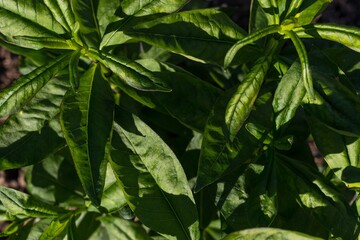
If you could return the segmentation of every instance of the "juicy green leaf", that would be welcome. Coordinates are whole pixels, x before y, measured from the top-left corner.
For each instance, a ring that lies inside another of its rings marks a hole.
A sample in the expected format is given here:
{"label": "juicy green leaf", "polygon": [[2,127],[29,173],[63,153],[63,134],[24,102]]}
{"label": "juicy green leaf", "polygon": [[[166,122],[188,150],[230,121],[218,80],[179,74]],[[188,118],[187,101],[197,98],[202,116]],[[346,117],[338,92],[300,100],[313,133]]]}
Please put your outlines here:
{"label": "juicy green leaf", "polygon": [[114,217],[110,216],[105,216],[107,217],[102,217],[99,219],[106,229],[109,237],[109,239],[116,239],[137,240],[149,240],[151,239],[147,234],[144,228],[143,228],[138,224],[129,221]]}
{"label": "juicy green leaf", "polygon": [[248,74],[246,76],[242,83],[241,82],[236,91],[228,103],[225,114],[225,122],[229,131],[229,137],[231,141],[233,141],[238,132],[250,114],[256,99],[266,75],[270,67],[272,61],[273,55],[277,47],[277,46],[270,43],[264,57],[259,58]]}
{"label": "juicy green leaf", "polygon": [[113,169],[121,184],[129,205],[141,222],[152,229],[171,238],[184,239],[199,239],[199,233],[196,206],[184,172],[175,155],[156,133],[154,132],[137,117],[123,111],[117,112],[116,119],[119,122],[114,124],[114,129],[112,145],[114,150],[111,153],[111,164]]}
{"label": "juicy green leaf", "polygon": [[123,1],[113,0],[99,0],[99,2],[97,12],[97,18],[99,23],[99,27],[101,32],[101,37],[105,32],[105,30],[108,25],[112,22],[116,21],[119,17],[115,15],[117,10],[120,6]]}
{"label": "juicy green leaf", "polygon": [[75,17],[75,21],[79,24],[79,28],[80,34],[83,39],[89,48],[90,47],[96,48],[99,47],[101,34],[99,25],[97,17],[97,12],[98,4],[99,0],[70,0],[73,12]]}
{"label": "juicy green leaf", "polygon": [[49,226],[45,228],[45,229],[38,240],[56,240],[65,236],[68,228],[71,223],[73,217],[73,213],[69,213],[57,217],[53,219]]}
{"label": "juicy green leaf", "polygon": [[315,18],[333,1],[331,0],[315,0],[317,1],[309,0],[304,0],[304,1],[301,6],[298,13],[295,16],[297,22],[300,26],[312,23]]}
{"label": "juicy green leaf", "polygon": [[248,229],[232,233],[226,236],[223,240],[265,240],[269,239],[284,240],[321,240],[321,238],[319,238],[307,235],[303,233],[292,231],[280,229],[272,228],[256,228],[252,229]]}
{"label": "juicy green leaf", "polygon": [[317,38],[324,39],[340,43],[350,48],[355,51],[360,52],[360,28],[353,27],[347,26],[342,26],[330,24],[316,24],[310,25],[294,29],[297,35],[302,38]]}
{"label": "juicy green leaf", "polygon": [[142,17],[155,14],[168,13],[174,12],[180,8],[189,1],[187,0],[169,0],[165,1],[159,0],[147,0],[143,1],[137,0],[126,0],[121,2],[122,17],[121,19],[111,24],[108,29],[102,41],[100,48],[101,49],[106,46],[117,45],[126,41],[130,38],[124,34],[123,31],[137,23],[141,22]]}
{"label": "juicy green leaf", "polygon": [[44,2],[49,9],[56,20],[66,31],[70,33],[74,30],[75,22],[75,17],[72,11],[70,3],[70,0],[44,0]]}
{"label": "juicy green leaf", "polygon": [[2,186],[0,186],[0,200],[5,207],[7,211],[13,215],[17,216],[17,215],[21,216],[36,217],[52,217],[57,216],[62,213],[65,213],[65,210],[56,207],[45,203],[35,199],[29,195],[13,189]]}
{"label": "juicy green leaf", "polygon": [[[117,85],[129,95],[138,101],[149,107],[154,108],[162,112],[167,113],[175,118],[186,126],[197,131],[203,131],[207,118],[216,99],[220,95],[221,91],[186,71],[177,67],[163,63],[148,59],[139,61],[140,64],[152,72],[157,78],[161,79],[173,90],[169,93],[155,92],[145,92],[130,88],[118,81],[114,81]],[[192,93],[194,92],[198,93],[195,95]]]}
{"label": "juicy green leaf", "polygon": [[71,90],[65,95],[61,110],[61,123],[64,134],[69,147],[80,179],[87,194],[96,206],[100,205],[102,192],[104,185],[106,169],[106,164],[109,152],[109,148],[113,117],[114,100],[109,85],[102,77],[100,70],[100,66],[95,65],[84,73],[80,80],[79,90],[76,94]]}
{"label": "juicy green leaf", "polygon": [[304,0],[291,0],[291,1],[287,10],[286,17],[290,17],[295,15],[298,11],[301,5],[303,4]]}
{"label": "juicy green leaf", "polygon": [[22,77],[17,80],[11,85],[5,89],[0,92],[0,117],[6,116],[18,110],[28,101],[51,79],[62,69],[67,65],[70,55],[62,55],[53,61],[43,66],[36,69],[30,73]]}
{"label": "juicy green leaf", "polygon": [[[64,33],[64,30],[58,22],[56,21],[51,12],[44,3],[43,1],[14,0],[1,0],[0,5],[1,17],[4,17],[3,14],[10,16],[15,22],[27,24],[22,27],[33,27],[41,30],[41,26],[51,31],[51,32],[60,34]],[[29,31],[31,34],[31,30],[24,29],[20,26],[16,24],[11,24],[12,21],[8,22],[1,20],[2,23],[6,25],[3,26],[11,27],[14,35],[19,35],[18,33],[25,31]],[[1,32],[3,32],[3,27],[1,27]],[[16,28],[13,27],[16,26]]]}
{"label": "juicy green leaf", "polygon": [[313,81],[308,58],[306,50],[304,45],[301,40],[297,35],[297,34],[292,31],[288,31],[285,33],[289,36],[293,43],[295,47],[298,54],[301,65],[301,69],[302,79],[304,83],[304,86],[310,98],[310,99],[314,99],[314,96]]}
{"label": "juicy green leaf", "polygon": [[279,24],[278,4],[278,0],[257,0],[261,8],[262,8],[266,15],[267,16],[269,25]]}
{"label": "juicy green leaf", "polygon": [[286,73],[281,80],[276,90],[274,97],[273,103],[273,107],[275,114],[275,121],[277,130],[288,123],[295,115],[296,110],[300,105],[306,93],[303,81],[300,81],[301,77],[301,66],[299,62],[294,62]]}
{"label": "juicy green leaf", "polygon": [[149,71],[137,63],[128,59],[121,57],[116,57],[110,54],[103,52],[99,52],[92,50],[88,52],[89,56],[94,58],[103,64],[107,67],[113,72],[126,84],[136,89],[144,91],[162,91],[167,92],[171,91],[163,80],[156,77]]}
{"label": "juicy green leaf", "polygon": [[243,38],[231,47],[229,51],[227,53],[225,57],[224,64],[225,67],[229,67],[238,52],[245,46],[249,44],[254,43],[261,38],[265,37],[266,36],[280,31],[280,26],[278,25],[272,25],[274,26],[269,26],[263,29],[257,31]]}
{"label": "juicy green leaf", "polygon": [[34,222],[35,221],[31,220],[27,222],[25,221],[23,221],[23,225],[21,225],[17,227],[21,227],[18,231],[13,234],[12,234],[6,239],[9,240],[26,240],[30,239],[28,237],[32,229]]}
{"label": "juicy green leaf", "polygon": [[[205,62],[215,63],[219,65],[223,65],[223,60],[225,55],[228,50],[238,39],[242,39],[246,33],[233,22],[223,13],[214,9],[209,9],[205,10],[196,10],[177,13],[148,22],[142,23],[133,27],[133,28],[125,31],[126,34],[130,36],[148,43],[185,56],[193,60]],[[246,48],[243,53],[247,56],[240,56],[246,58],[251,58],[258,54],[254,48]]]}

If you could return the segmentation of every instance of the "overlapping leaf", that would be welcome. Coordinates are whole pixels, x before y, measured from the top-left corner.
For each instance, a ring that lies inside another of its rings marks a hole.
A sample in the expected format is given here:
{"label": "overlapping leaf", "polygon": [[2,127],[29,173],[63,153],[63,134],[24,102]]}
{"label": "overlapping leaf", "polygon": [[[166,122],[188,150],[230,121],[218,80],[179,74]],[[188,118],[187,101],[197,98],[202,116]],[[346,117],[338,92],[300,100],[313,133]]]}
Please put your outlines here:
{"label": "overlapping leaf", "polygon": [[44,2],[49,9],[56,20],[66,31],[70,33],[74,30],[75,24],[75,17],[73,12],[72,12],[70,0],[44,0]]}
{"label": "overlapping leaf", "polygon": [[154,230],[172,239],[198,239],[199,235],[197,213],[195,203],[184,172],[175,155],[156,133],[151,130],[148,126],[137,117],[126,112],[122,111],[118,111],[116,117],[118,123],[114,123],[114,130],[112,143],[113,149],[111,153],[111,164],[113,169],[121,184],[129,205],[142,223]]}
{"label": "overlapping leaf", "polygon": [[[148,43],[188,57],[200,61],[215,63],[219,65],[223,65],[224,56],[231,46],[239,39],[243,38],[246,33],[234,23],[223,13],[214,9],[208,9],[206,10],[196,10],[172,14],[155,20],[139,24],[130,29],[126,30],[125,33],[130,36]],[[253,48],[247,48],[242,52],[245,56],[241,56],[243,61],[248,60],[257,55],[257,51]]]}
{"label": "overlapping leaf", "polygon": [[78,92],[68,91],[63,101],[61,115],[61,124],[67,142],[70,148],[77,172],[82,183],[85,191],[95,205],[100,205],[104,184],[105,178],[107,157],[109,152],[109,147],[112,125],[114,100],[109,85],[102,77],[100,70],[100,66],[94,65],[81,77]]}
{"label": "overlapping leaf", "polygon": [[3,117],[13,113],[13,112],[18,110],[24,105],[52,78],[61,70],[67,65],[70,57],[71,56],[66,54],[61,56],[47,64],[43,66],[36,69],[30,73],[21,77],[17,80],[11,85],[0,92],[0,117]]}
{"label": "overlapping leaf", "polygon": [[62,209],[45,203],[35,199],[29,195],[19,191],[8,188],[0,185],[0,200],[10,214],[15,215],[33,217],[53,217],[57,216],[62,213],[65,213],[66,211]]}
{"label": "overlapping leaf", "polygon": [[147,0],[143,1],[139,0],[126,0],[121,2],[121,8],[122,12],[119,20],[110,24],[103,39],[101,44],[101,48],[108,46],[117,45],[123,43],[130,38],[122,32],[126,29],[141,21],[145,17],[151,15],[166,13],[170,13],[176,11],[189,1],[187,0],[169,0],[165,1],[159,0]]}

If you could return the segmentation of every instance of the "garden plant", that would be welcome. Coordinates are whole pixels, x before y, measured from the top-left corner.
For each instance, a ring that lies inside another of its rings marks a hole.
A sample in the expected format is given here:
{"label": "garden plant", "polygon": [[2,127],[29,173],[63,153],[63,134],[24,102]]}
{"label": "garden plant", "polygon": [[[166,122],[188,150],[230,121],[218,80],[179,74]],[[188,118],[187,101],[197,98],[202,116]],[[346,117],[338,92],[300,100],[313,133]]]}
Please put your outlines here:
{"label": "garden plant", "polygon": [[[0,235],[9,239],[178,239],[182,240],[213,239],[358,239],[360,204],[357,192],[360,186],[360,28],[316,22],[331,0],[252,0],[248,32],[229,18],[230,8],[202,8],[204,1],[168,0],[0,0],[0,45],[21,56],[21,77],[0,92],[0,116],[5,122],[0,128],[0,170],[23,168],[26,180],[26,193],[0,185],[0,220],[11,222]],[[308,140],[314,140],[326,161],[325,165],[316,165],[308,146]]]}

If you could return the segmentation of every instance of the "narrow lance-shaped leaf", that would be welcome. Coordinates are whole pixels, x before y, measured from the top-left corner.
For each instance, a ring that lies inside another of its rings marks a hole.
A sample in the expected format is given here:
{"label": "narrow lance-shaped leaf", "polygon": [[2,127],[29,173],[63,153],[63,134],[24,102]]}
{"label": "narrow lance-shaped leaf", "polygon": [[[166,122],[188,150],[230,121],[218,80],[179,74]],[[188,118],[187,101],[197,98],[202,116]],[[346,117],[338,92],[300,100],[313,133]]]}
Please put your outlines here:
{"label": "narrow lance-shaped leaf", "polygon": [[304,86],[310,98],[310,99],[314,99],[314,95],[313,82],[311,71],[307,54],[305,47],[301,40],[294,31],[287,31],[286,33],[290,38],[294,45],[298,54],[301,65],[302,72],[302,77],[304,84]]}
{"label": "narrow lance-shaped leaf", "polygon": [[101,34],[97,16],[98,0],[70,0],[72,8],[75,18],[76,22],[78,22],[80,27],[80,33],[83,39],[88,46],[96,48],[99,47]]}
{"label": "narrow lance-shaped leaf", "polygon": [[[225,55],[228,50],[238,39],[242,39],[247,33],[228,18],[228,16],[216,9],[208,9],[206,10],[195,10],[176,13],[151,21],[141,23],[129,29],[125,30],[125,34],[139,40],[144,41],[150,44],[182,55],[196,61],[214,63],[222,66],[223,64]],[[243,52],[246,56],[239,56],[239,60],[245,61],[254,58],[260,54],[256,48],[248,46]]]}
{"label": "narrow lance-shaped leaf", "polygon": [[310,0],[305,0],[305,1],[300,7],[300,8],[295,16],[297,23],[301,26],[309,24],[311,24],[318,15],[334,0],[318,0],[314,1]]}
{"label": "narrow lance-shaped leaf", "polygon": [[114,123],[114,130],[112,142],[113,149],[111,153],[111,165],[122,186],[124,192],[129,205],[139,219],[143,223],[148,227],[162,234],[171,239],[199,239],[199,226],[196,206],[184,172],[179,162],[174,154],[167,145],[163,142],[159,136],[137,117],[129,113],[122,111],[117,111],[116,118],[117,123]]}
{"label": "narrow lance-shaped leaf", "polygon": [[284,18],[290,17],[288,16],[293,16],[298,10],[304,1],[305,0],[291,0],[290,4],[287,10],[286,17]]}
{"label": "narrow lance-shaped leaf", "polygon": [[61,56],[49,63],[43,66],[36,69],[30,73],[21,77],[8,87],[4,89],[0,92],[0,117],[8,115],[19,109],[37,93],[45,84],[61,70],[67,65],[71,55],[66,54]]}
{"label": "narrow lance-shaped leaf", "polygon": [[0,200],[10,214],[15,215],[33,217],[53,217],[66,212],[65,210],[45,203],[38,200],[25,193],[2,186],[0,186]]}
{"label": "narrow lance-shaped leaf", "polygon": [[248,229],[236,232],[234,232],[226,236],[223,240],[264,240],[271,239],[292,240],[320,240],[323,238],[314,237],[303,233],[292,231],[280,229],[272,228],[255,228],[251,229]]}
{"label": "narrow lance-shaped leaf", "polygon": [[169,0],[165,1],[159,0],[125,0],[121,1],[122,19],[119,20],[110,24],[105,35],[104,36],[100,48],[101,49],[106,46],[117,45],[122,43],[130,38],[122,32],[126,29],[140,22],[141,22],[141,17],[158,14],[165,13],[169,13],[174,12],[179,9],[189,1],[187,0]]}
{"label": "narrow lance-shaped leaf", "polygon": [[232,142],[245,121],[248,117],[259,92],[268,70],[272,61],[273,55],[277,48],[277,44],[273,42],[268,45],[268,49],[264,57],[260,58],[255,64],[247,75],[243,81],[239,86],[227,105],[225,115],[225,122],[229,131],[229,137]]}
{"label": "narrow lance-shaped leaf", "polygon": [[324,39],[340,43],[351,49],[355,51],[360,52],[360,28],[348,26],[342,26],[330,24],[316,24],[300,27],[293,30],[301,38],[315,38]]}
{"label": "narrow lance-shaped leaf", "polygon": [[[57,129],[59,125],[56,118],[60,111],[60,104],[65,93],[68,88],[67,79],[64,79],[64,76],[60,76],[50,80],[22,110],[11,115],[0,128],[0,169],[18,168],[23,166],[30,165],[42,160],[49,154],[66,145],[64,139],[60,137]],[[41,148],[34,148],[33,145],[44,146]]]}
{"label": "narrow lance-shaped leaf", "polygon": [[148,70],[139,64],[135,62],[125,58],[116,56],[103,52],[99,52],[95,50],[90,49],[87,53],[89,57],[93,58],[102,63],[118,76],[126,84],[136,89],[144,91],[154,91],[167,92],[171,91],[163,80],[156,77]]}
{"label": "narrow lance-shaped leaf", "polygon": [[278,9],[278,5],[277,1],[279,0],[256,0],[260,3],[259,4],[266,14],[268,18],[269,24],[270,25],[279,24],[280,18],[279,20]]}
{"label": "narrow lance-shaped leaf", "polygon": [[301,79],[301,66],[299,62],[294,62],[293,64],[286,73],[281,80],[277,88],[275,93],[274,98],[272,105],[275,113],[275,121],[277,130],[288,123],[295,115],[297,109],[301,104],[306,92],[303,82]]}
{"label": "narrow lance-shaped leaf", "polygon": [[106,165],[109,152],[109,147],[113,118],[113,114],[114,100],[109,85],[102,77],[100,70],[100,66],[94,65],[86,72],[81,76],[78,92],[68,91],[64,98],[61,110],[61,123],[63,131],[74,161],[76,169],[85,191],[91,200],[96,206],[100,205],[104,185],[106,170]]}
{"label": "narrow lance-shaped leaf", "polygon": [[249,44],[254,43],[261,38],[265,37],[266,36],[280,31],[280,26],[278,25],[272,25],[274,26],[269,26],[263,29],[257,31],[245,37],[239,41],[234,45],[233,45],[227,53],[225,57],[224,64],[225,68],[229,67],[236,55],[240,50],[240,49]]}
{"label": "narrow lance-shaped leaf", "polygon": [[41,234],[39,240],[55,240],[59,238],[64,238],[71,223],[74,216],[74,213],[67,213],[69,214],[64,214],[53,219],[49,226],[45,228],[43,232]]}
{"label": "narrow lance-shaped leaf", "polygon": [[44,0],[44,2],[48,7],[52,13],[54,17],[62,26],[66,31],[70,33],[73,31],[75,23],[75,17],[72,11],[70,3],[70,0]]}
{"label": "narrow lance-shaped leaf", "polygon": [[70,84],[73,90],[74,91],[76,92],[78,90],[80,82],[78,69],[78,65],[81,53],[80,49],[72,53],[69,63],[69,74]]}

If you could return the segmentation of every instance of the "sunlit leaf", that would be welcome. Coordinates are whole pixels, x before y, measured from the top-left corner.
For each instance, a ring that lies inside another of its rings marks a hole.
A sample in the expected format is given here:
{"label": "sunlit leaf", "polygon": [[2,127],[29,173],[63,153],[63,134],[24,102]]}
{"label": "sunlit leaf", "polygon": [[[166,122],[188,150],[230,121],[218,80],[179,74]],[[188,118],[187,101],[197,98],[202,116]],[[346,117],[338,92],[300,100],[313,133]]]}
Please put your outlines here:
{"label": "sunlit leaf", "polygon": [[100,205],[104,185],[106,170],[106,164],[109,151],[109,147],[113,117],[113,110],[114,102],[110,88],[107,82],[104,80],[100,71],[100,66],[94,65],[86,72],[81,76],[78,92],[68,91],[64,99],[61,112],[61,123],[67,143],[68,143],[79,177],[83,185],[85,191],[95,205]]}

